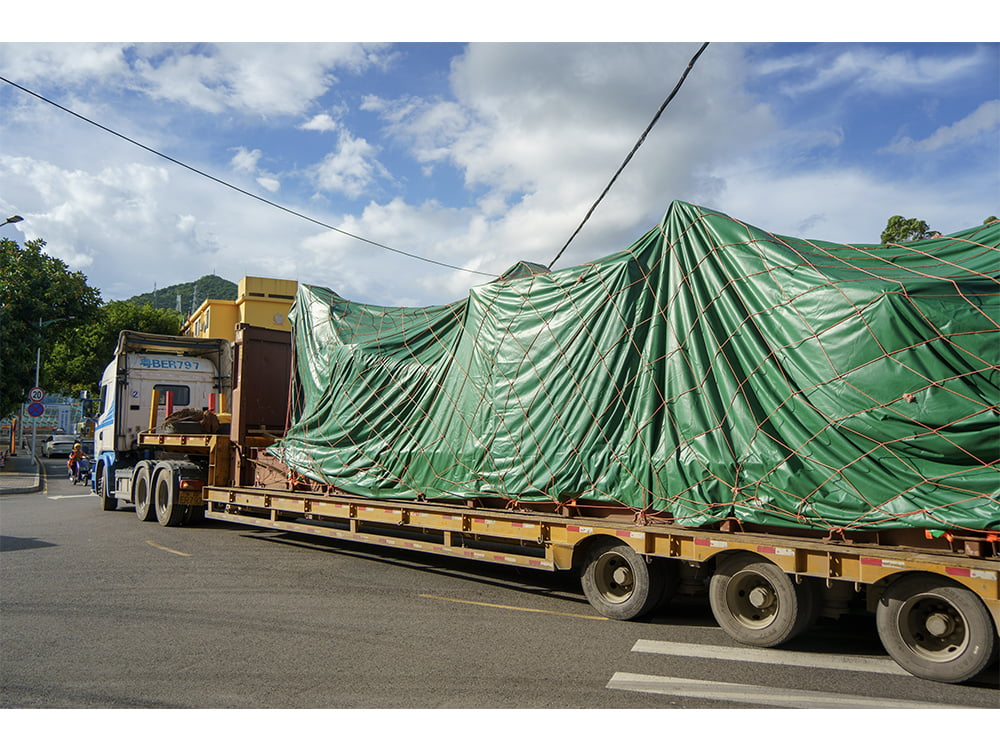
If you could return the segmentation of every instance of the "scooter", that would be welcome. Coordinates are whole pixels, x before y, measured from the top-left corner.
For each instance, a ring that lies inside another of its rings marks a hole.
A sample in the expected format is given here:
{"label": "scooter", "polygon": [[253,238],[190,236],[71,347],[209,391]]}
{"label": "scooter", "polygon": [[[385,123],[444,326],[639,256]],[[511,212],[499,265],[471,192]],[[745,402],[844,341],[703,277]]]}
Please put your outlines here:
{"label": "scooter", "polygon": [[75,475],[70,467],[69,476],[74,485],[80,483],[86,484],[89,483],[91,476],[91,468],[89,460],[85,458],[77,459],[77,471]]}

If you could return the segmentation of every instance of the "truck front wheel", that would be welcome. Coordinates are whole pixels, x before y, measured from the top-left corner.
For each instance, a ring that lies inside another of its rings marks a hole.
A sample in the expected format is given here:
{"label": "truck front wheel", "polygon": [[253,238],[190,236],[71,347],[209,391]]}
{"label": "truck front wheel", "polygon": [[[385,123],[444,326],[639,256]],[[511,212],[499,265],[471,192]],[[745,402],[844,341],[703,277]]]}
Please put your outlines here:
{"label": "truck front wheel", "polygon": [[116,511],[118,503],[116,498],[109,488],[108,475],[111,471],[106,464],[99,464],[96,472],[95,485],[96,490],[101,499],[103,510],[108,511]]}
{"label": "truck front wheel", "polygon": [[155,510],[158,522],[163,526],[176,526],[181,525],[184,519],[184,506],[180,505],[178,501],[179,488],[173,471],[167,467],[156,471],[153,487]]}
{"label": "truck front wheel", "polygon": [[608,540],[597,543],[590,550],[585,561],[581,577],[582,586],[587,599],[596,610],[608,618],[622,620],[635,619],[647,613],[663,600],[669,572],[666,566],[646,563],[642,556],[625,543]]}
{"label": "truck front wheel", "polygon": [[738,642],[759,647],[777,646],[794,638],[806,630],[815,622],[819,609],[815,582],[808,578],[797,584],[779,567],[767,560],[751,553],[740,553],[721,559],[709,584],[709,597],[711,609],[720,627]]}
{"label": "truck front wheel", "polygon": [[887,652],[902,667],[916,676],[940,682],[953,683],[964,682],[977,676],[997,658],[997,635],[990,615],[985,605],[976,594],[950,579],[930,574],[910,574],[897,579],[886,587],[879,599],[876,611],[876,623],[880,639]]}

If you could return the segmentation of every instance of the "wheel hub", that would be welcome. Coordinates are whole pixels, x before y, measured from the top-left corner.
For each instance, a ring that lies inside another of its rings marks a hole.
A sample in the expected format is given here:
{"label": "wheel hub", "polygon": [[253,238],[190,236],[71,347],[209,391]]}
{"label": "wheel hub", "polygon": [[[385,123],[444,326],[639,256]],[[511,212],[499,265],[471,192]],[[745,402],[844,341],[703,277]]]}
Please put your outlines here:
{"label": "wheel hub", "polygon": [[928,595],[914,597],[900,609],[900,633],[904,642],[913,652],[930,661],[943,662],[952,660],[963,654],[968,647],[970,637],[961,614],[946,601],[938,597]]}
{"label": "wheel hub", "polygon": [[763,609],[771,606],[774,602],[774,594],[769,588],[761,586],[756,586],[747,595],[748,602],[754,607],[758,609]]}
{"label": "wheel hub", "polygon": [[952,618],[945,613],[937,612],[928,617],[925,622],[925,629],[931,635],[938,638],[946,637],[954,632],[955,624]]}

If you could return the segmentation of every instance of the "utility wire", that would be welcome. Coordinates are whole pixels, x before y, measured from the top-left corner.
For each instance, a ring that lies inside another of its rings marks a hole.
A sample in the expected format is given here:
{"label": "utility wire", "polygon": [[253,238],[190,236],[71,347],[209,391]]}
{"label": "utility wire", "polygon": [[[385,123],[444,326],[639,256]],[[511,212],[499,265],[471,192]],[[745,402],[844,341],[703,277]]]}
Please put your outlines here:
{"label": "utility wire", "polygon": [[678,92],[696,62],[709,43],[705,42],[691,59],[674,88],[660,107],[649,124],[601,194],[591,207],[580,224],[549,265],[551,269],[591,216],[598,205],[603,199],[626,166],[642,144],[648,134],[654,126],[663,112]]}
{"label": "utility wire", "polygon": [[407,252],[386,245],[354,234],[330,225],[277,203],[243,189],[173,158],[63,106],[0,75],[0,80],[42,101],[151,153],[199,175],[251,198],[322,227],[360,241],[406,257],[456,270],[494,278],[496,274],[460,267]]}

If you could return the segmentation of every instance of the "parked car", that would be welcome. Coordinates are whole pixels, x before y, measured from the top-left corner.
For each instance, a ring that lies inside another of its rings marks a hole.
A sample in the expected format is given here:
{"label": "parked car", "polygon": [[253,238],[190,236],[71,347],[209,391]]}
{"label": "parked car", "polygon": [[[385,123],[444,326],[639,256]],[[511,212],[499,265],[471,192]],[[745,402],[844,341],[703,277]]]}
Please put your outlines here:
{"label": "parked car", "polygon": [[71,435],[54,435],[47,440],[43,446],[43,453],[46,458],[50,458],[58,456],[69,456],[75,443],[80,442],[84,453],[88,456],[92,458],[94,445],[92,440],[81,440]]}

